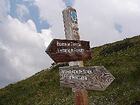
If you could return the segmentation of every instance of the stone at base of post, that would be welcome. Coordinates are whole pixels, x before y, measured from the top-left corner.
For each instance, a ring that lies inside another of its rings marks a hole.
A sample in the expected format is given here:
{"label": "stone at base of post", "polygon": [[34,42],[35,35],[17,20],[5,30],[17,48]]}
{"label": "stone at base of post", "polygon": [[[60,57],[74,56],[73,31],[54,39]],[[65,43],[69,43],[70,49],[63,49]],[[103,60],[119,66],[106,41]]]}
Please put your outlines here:
{"label": "stone at base of post", "polygon": [[75,97],[75,105],[88,105],[88,94],[87,90],[83,89],[74,89],[73,87],[72,91],[73,90]]}

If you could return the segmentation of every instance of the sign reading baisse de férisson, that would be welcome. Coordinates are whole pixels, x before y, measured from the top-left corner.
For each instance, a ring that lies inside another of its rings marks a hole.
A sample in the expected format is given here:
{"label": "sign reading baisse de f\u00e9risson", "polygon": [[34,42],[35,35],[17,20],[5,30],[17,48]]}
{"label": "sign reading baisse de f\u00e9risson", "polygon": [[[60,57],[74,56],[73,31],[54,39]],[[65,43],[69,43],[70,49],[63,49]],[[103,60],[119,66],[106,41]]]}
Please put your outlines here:
{"label": "sign reading baisse de f\u00e9risson", "polygon": [[56,63],[61,62],[68,62],[72,61],[85,60],[91,59],[91,52],[90,48],[89,41],[85,41],[73,40],[67,40],[56,39],[52,40],[52,41],[48,47],[46,51],[48,54]]}
{"label": "sign reading baisse de f\u00e9risson", "polygon": [[60,82],[61,86],[69,87],[74,88],[80,88],[90,90],[98,90],[102,91],[106,89],[111,83],[115,78],[114,77],[111,73],[108,72],[104,66],[100,66],[86,67],[80,67],[76,66],[78,67],[61,67],[59,68],[60,74]]}

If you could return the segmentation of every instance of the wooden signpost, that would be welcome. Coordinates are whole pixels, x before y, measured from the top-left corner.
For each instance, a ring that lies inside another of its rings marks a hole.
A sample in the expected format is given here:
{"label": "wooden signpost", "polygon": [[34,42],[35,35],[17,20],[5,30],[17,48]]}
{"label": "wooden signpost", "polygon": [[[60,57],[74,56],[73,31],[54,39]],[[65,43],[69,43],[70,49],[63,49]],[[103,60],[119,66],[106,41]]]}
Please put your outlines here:
{"label": "wooden signpost", "polygon": [[67,7],[62,13],[63,13],[64,24],[65,30],[65,34],[66,40],[56,39],[53,40],[48,47],[46,51],[46,52],[56,63],[63,62],[69,62],[69,66],[67,67],[61,67],[59,68],[60,80],[60,85],[63,86],[72,88],[73,91],[75,95],[75,105],[88,105],[88,95],[87,90],[95,90],[104,91],[112,82],[115,78],[112,74],[108,72],[104,66],[103,66],[83,67],[83,61],[91,59],[91,53],[90,46],[88,41],[80,41],[80,38],[78,30],[79,30],[78,26],[78,22],[77,17],[76,10],[71,7]]}
{"label": "wooden signpost", "polygon": [[104,66],[100,66],[86,67],[82,67],[74,66],[76,67],[72,66],[74,67],[63,67],[59,68],[60,78],[60,82],[61,86],[69,87],[74,88],[84,89],[89,90],[95,90],[104,91],[112,82],[115,78],[114,77],[111,73],[108,72]]}
{"label": "wooden signpost", "polygon": [[46,52],[56,63],[63,62],[68,62],[72,61],[85,60],[91,59],[91,53],[90,48],[89,41],[85,41],[73,40],[68,40],[54,39],[50,44],[47,49]]}

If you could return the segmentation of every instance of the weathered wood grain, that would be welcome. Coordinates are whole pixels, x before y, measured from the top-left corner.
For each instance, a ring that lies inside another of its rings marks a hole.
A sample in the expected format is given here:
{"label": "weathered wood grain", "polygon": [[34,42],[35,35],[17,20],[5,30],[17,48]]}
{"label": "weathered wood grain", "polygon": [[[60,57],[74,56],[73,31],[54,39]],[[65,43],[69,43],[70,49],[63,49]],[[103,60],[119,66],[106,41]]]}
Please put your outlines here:
{"label": "weathered wood grain", "polygon": [[89,41],[85,41],[73,40],[68,40],[54,39],[50,44],[47,49],[46,52],[56,63],[62,62],[66,62],[75,61],[87,60],[91,59],[91,52],[90,48]]}
{"label": "weathered wood grain", "polygon": [[76,67],[61,67],[59,68],[60,74],[60,82],[61,86],[69,87],[74,88],[78,88],[90,90],[95,90],[104,91],[112,82],[115,78],[111,73],[107,71],[107,70],[104,66],[100,66],[86,67],[80,67],[74,66]]}

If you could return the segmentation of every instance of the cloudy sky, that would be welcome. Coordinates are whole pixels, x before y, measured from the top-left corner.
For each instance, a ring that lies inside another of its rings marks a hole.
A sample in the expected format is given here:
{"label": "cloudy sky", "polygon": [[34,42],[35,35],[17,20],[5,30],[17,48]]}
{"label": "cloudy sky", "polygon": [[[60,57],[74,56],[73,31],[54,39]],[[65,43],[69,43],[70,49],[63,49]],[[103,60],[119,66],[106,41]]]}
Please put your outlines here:
{"label": "cloudy sky", "polygon": [[101,45],[123,39],[129,37],[135,36],[140,34],[140,0],[0,0],[0,87],[3,87],[9,84],[26,78],[41,70],[46,68],[51,65],[52,61],[45,52],[45,50],[48,45],[53,38],[64,38],[64,32],[62,15],[62,11],[65,7],[70,5],[77,9],[79,22],[80,34],[82,40],[89,40],[91,43],[91,47]]}

